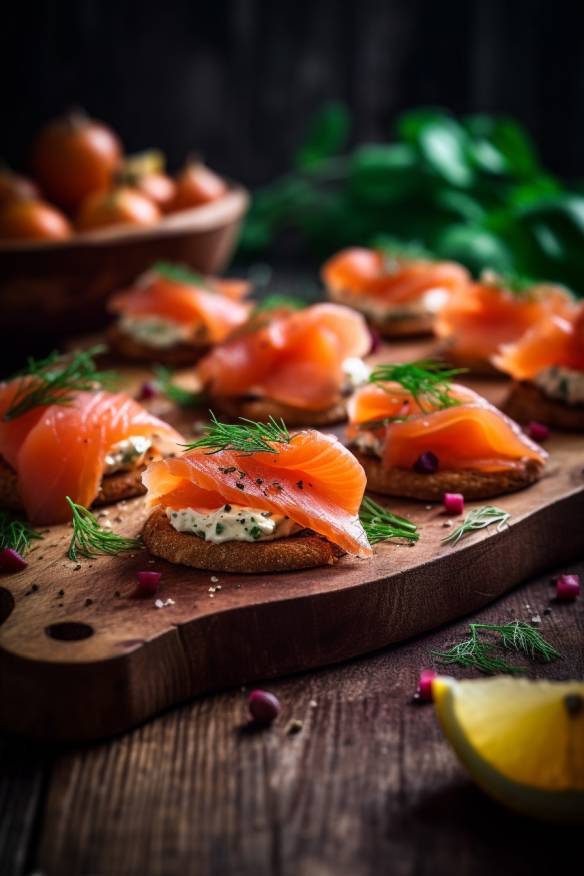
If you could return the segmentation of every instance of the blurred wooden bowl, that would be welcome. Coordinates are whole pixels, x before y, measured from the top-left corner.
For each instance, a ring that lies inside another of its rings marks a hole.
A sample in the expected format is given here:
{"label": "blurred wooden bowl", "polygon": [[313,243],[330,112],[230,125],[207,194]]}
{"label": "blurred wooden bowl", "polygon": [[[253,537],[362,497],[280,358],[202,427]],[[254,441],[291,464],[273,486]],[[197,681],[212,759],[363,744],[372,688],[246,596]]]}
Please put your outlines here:
{"label": "blurred wooden bowl", "polygon": [[210,204],[168,215],[154,226],[146,228],[120,227],[81,233],[66,241],[0,241],[0,300],[1,326],[11,332],[17,332],[19,340],[62,335],[72,331],[90,330],[103,324],[106,316],[105,301],[112,292],[128,284],[156,261],[162,259],[185,264],[204,274],[218,274],[225,268],[234,250],[240,226],[249,202],[247,190],[233,184],[223,197]]}

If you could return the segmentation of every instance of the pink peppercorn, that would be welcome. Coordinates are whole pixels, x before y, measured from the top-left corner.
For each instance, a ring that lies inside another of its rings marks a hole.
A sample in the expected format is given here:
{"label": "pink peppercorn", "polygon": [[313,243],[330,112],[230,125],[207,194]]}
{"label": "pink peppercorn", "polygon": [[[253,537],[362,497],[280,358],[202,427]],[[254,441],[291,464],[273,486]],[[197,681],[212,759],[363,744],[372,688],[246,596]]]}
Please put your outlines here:
{"label": "pink peppercorn", "polygon": [[379,333],[374,329],[368,326],[370,337],[370,344],[369,355],[376,353],[379,349],[381,345],[381,337]]}
{"label": "pink peppercorn", "polygon": [[438,457],[430,451],[428,451],[421,454],[415,462],[413,467],[416,472],[423,474],[433,474],[438,470],[439,464]]}
{"label": "pink peppercorn", "polygon": [[265,724],[269,724],[277,717],[280,712],[281,707],[279,701],[275,695],[269,692],[257,689],[251,692],[248,697],[248,707],[251,717],[259,723]]}
{"label": "pink peppercorn", "polygon": [[419,701],[426,702],[432,702],[433,700],[432,684],[438,673],[432,669],[423,669],[420,673],[416,695],[416,697]]}
{"label": "pink peppercorn", "polygon": [[445,510],[449,513],[459,515],[464,513],[464,496],[460,493],[445,493],[443,497],[443,502]]}
{"label": "pink peppercorn", "polygon": [[0,571],[4,571],[10,573],[14,573],[22,570],[26,568],[28,564],[26,560],[15,550],[12,548],[5,548],[0,551]]}
{"label": "pink peppercorn", "polygon": [[550,430],[548,426],[542,423],[535,421],[531,421],[527,427],[527,434],[533,441],[542,442],[548,439],[550,434]]}
{"label": "pink peppercorn", "polygon": [[157,592],[161,577],[161,573],[154,571],[141,571],[136,574],[138,585],[138,593],[142,595],[151,595]]}
{"label": "pink peppercorn", "polygon": [[558,577],[556,581],[556,596],[559,601],[567,601],[572,600],[578,597],[580,593],[580,579],[579,575],[573,574],[563,574]]}

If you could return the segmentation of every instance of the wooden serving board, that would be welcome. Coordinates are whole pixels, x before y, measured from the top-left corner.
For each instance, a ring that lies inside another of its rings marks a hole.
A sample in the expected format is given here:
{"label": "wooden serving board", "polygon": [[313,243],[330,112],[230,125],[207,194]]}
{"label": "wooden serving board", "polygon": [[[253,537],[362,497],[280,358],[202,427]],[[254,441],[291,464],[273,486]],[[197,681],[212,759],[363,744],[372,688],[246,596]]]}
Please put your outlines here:
{"label": "wooden serving board", "polygon": [[[512,514],[509,528],[497,534],[493,528],[468,537],[454,547],[441,542],[450,529],[440,505],[388,499],[391,509],[413,519],[421,527],[421,538],[415,546],[377,545],[372,561],[344,558],[335,566],[284,574],[244,576],[198,572],[150,558],[145,550],[119,557],[71,562],[65,557],[71,533],[70,526],[55,527],[29,554],[29,568],[18,574],[0,576],[0,729],[46,740],[89,740],[120,732],[193,695],[342,661],[427,631],[487,604],[530,576],[575,560],[584,550],[584,441],[580,435],[556,434],[549,440],[550,462],[543,480],[526,490],[494,500]],[[138,534],[147,513],[142,498],[105,510],[116,532]],[[139,598],[134,595],[136,572],[146,569],[163,572],[158,597]],[[505,383],[491,382],[478,387],[497,402],[506,390]],[[155,598],[174,602],[157,609]],[[409,355],[425,351],[420,347],[408,347]]]}

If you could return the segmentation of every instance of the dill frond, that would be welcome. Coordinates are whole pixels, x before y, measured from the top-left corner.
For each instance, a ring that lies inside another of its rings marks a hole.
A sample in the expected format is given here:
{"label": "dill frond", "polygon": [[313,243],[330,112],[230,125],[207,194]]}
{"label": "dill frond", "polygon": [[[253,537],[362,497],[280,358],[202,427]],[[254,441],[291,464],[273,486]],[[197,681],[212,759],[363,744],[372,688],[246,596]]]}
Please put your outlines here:
{"label": "dill frond", "polygon": [[32,540],[40,540],[44,537],[42,533],[32,527],[28,522],[17,519],[7,511],[0,510],[0,551],[9,548],[13,549],[22,555],[27,551]]}
{"label": "dill frond", "polygon": [[469,512],[465,517],[463,522],[442,539],[442,543],[450,543],[455,545],[467,534],[487,527],[492,525],[496,525],[496,531],[501,532],[504,527],[506,527],[510,518],[511,514],[496,506],[482,506]]}
{"label": "dill frond", "polygon": [[67,495],[66,499],[72,510],[72,518],[73,532],[67,556],[73,561],[77,561],[79,555],[88,558],[92,558],[102,555],[112,555],[142,547],[139,539],[121,536],[101,526],[95,516],[85,507],[74,502]]}
{"label": "dill frond", "polygon": [[263,452],[276,454],[280,451],[274,445],[290,443],[291,437],[283,420],[277,421],[271,416],[266,423],[260,423],[244,418],[239,418],[238,424],[228,424],[220,422],[211,410],[210,413],[211,422],[207,425],[201,438],[185,446],[186,451],[201,448],[206,449],[211,455],[225,450],[231,450],[244,455],[252,453]]}
{"label": "dill frond", "polygon": [[412,397],[423,412],[427,413],[455,406],[461,403],[451,395],[451,382],[453,377],[465,372],[466,369],[451,369],[444,367],[441,363],[430,360],[420,360],[412,363],[386,364],[377,365],[373,370],[369,378],[369,383],[382,383],[391,382],[400,384]]}
{"label": "dill frond", "polygon": [[409,541],[416,541],[420,538],[416,525],[410,521],[394,514],[368,497],[364,496],[359,513],[359,517],[371,545],[394,538],[400,538]]}

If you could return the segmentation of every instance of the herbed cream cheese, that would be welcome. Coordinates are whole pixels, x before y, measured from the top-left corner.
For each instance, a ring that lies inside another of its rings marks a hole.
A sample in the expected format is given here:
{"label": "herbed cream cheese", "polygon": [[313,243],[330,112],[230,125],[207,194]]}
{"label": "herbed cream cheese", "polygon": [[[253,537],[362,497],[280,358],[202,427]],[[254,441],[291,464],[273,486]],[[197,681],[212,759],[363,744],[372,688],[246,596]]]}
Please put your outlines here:
{"label": "herbed cream cheese", "polygon": [[353,448],[366,455],[373,456],[381,458],[383,454],[383,440],[371,431],[364,429],[351,438],[350,445]]}
{"label": "herbed cream cheese", "polygon": [[352,388],[357,388],[367,383],[369,377],[372,369],[361,359],[357,357],[349,357],[342,362],[342,370],[345,375],[347,384]]}
{"label": "herbed cream cheese", "polygon": [[584,372],[552,365],[538,373],[533,381],[544,394],[552,398],[560,400],[569,405],[575,405],[584,404]]}
{"label": "herbed cream cheese", "polygon": [[433,288],[428,290],[417,299],[400,305],[393,304],[390,299],[386,300],[380,297],[363,294],[356,295],[351,293],[340,291],[335,291],[335,300],[351,307],[356,308],[367,316],[380,321],[385,321],[414,319],[436,314],[446,303],[450,293],[444,288]]}
{"label": "herbed cream cheese", "polygon": [[193,337],[193,331],[191,327],[183,325],[173,320],[156,316],[123,316],[119,322],[120,330],[138,342],[157,349],[167,349],[189,340]]}
{"label": "herbed cream cheese", "polygon": [[131,436],[127,439],[119,442],[111,447],[105,458],[104,475],[109,475],[121,471],[129,471],[141,465],[147,452],[152,447],[152,439],[142,436]]}
{"label": "herbed cream cheese", "polygon": [[289,536],[302,528],[288,517],[271,512],[233,504],[226,504],[219,509],[212,511],[202,511],[190,508],[180,509],[166,508],[166,514],[173,528],[180,532],[189,533],[216,544],[232,541],[254,542],[267,541]]}

